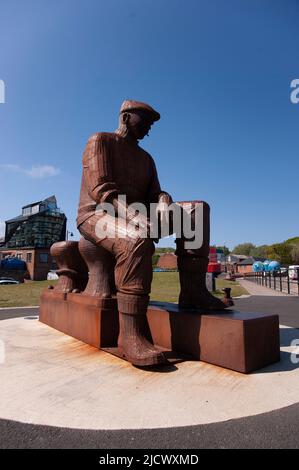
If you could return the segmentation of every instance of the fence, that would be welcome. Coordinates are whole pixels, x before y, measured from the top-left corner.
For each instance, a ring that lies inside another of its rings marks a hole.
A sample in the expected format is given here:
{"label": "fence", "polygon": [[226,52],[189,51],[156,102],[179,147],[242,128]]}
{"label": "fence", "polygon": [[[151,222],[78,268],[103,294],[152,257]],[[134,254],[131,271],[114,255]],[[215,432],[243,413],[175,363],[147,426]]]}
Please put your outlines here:
{"label": "fence", "polygon": [[246,275],[244,279],[252,281],[259,285],[290,294],[299,296],[299,268],[295,271],[289,269],[281,271],[281,270],[269,272],[261,272],[251,273],[247,277]]}

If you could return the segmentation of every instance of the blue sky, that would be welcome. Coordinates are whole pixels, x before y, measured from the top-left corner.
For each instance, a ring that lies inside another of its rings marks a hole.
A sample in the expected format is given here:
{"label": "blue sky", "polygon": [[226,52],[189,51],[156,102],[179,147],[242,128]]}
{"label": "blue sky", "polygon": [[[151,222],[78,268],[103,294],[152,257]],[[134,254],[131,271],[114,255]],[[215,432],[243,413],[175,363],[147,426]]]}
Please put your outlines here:
{"label": "blue sky", "polygon": [[[0,78],[6,85],[6,104],[0,104],[0,223],[20,213],[21,206],[54,194],[68,218],[68,230],[74,231],[81,176],[81,156],[88,136],[96,131],[113,131],[117,126],[119,105],[126,97],[147,102],[161,112],[161,120],[153,126],[151,133],[141,144],[155,159],[162,187],[173,195],[174,200],[203,199],[211,205],[211,242],[232,247],[241,242],[250,241],[256,244],[271,243],[299,235],[298,218],[298,136],[299,106],[290,102],[290,82],[299,76],[299,1],[293,0],[121,0],[0,0]],[[167,246],[171,243],[167,239],[162,243]]]}

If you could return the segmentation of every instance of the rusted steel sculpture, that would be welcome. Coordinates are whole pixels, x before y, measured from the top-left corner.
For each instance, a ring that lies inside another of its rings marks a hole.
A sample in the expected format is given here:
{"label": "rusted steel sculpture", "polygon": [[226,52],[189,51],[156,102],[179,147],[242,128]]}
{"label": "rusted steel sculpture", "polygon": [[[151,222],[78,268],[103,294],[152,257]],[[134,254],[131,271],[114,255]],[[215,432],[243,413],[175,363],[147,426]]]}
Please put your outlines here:
{"label": "rusted steel sculpture", "polygon": [[[77,222],[80,233],[103,250],[114,256],[116,261],[114,269],[120,327],[118,345],[124,356],[131,362],[138,365],[146,365],[164,362],[164,356],[146,339],[145,332],[148,328],[146,316],[152,279],[152,255],[154,251],[154,244],[151,238],[138,238],[134,225],[127,226],[128,221],[141,224],[148,228],[148,219],[126,210],[126,215],[122,217],[118,195],[126,195],[126,208],[133,203],[142,203],[148,207],[150,203],[163,202],[170,206],[173,198],[166,192],[161,190],[154,161],[151,156],[138,145],[138,141],[147,135],[153,123],[160,118],[160,114],[147,104],[134,101],[126,101],[121,105],[119,127],[115,133],[97,133],[89,139],[83,157],[83,173]],[[177,240],[177,251],[181,285],[180,304],[185,307],[223,309],[225,304],[211,295],[205,287],[205,276],[208,262],[209,242],[209,207],[204,203],[204,243],[199,250],[188,252],[184,247],[184,239]],[[96,226],[102,214],[96,214],[97,205],[108,201],[115,207],[119,231],[125,232],[125,236],[119,237],[115,235],[115,219],[111,215],[111,225],[114,231],[109,232],[109,226],[104,238],[99,238],[96,232]],[[100,276],[96,276],[89,282],[93,284],[89,289],[95,292],[102,289],[98,284],[102,282]],[[112,261],[104,267],[109,270]],[[190,282],[192,278],[196,282]]]}
{"label": "rusted steel sculpture", "polygon": [[58,267],[57,273],[59,277],[58,283],[56,286],[56,290],[66,294],[70,292],[79,292],[85,289],[88,277],[88,272],[86,266],[78,249],[78,242],[74,241],[66,241],[62,242],[57,242],[52,245],[50,251],[51,256],[55,259]]}
{"label": "rusted steel sculpture", "polygon": [[[210,232],[208,204],[202,201],[184,201],[173,203],[171,196],[161,189],[154,161],[151,156],[138,145],[138,141],[147,135],[153,123],[160,118],[160,114],[147,104],[128,100],[121,105],[118,129],[113,133],[97,133],[89,138],[83,157],[83,170],[77,224],[82,237],[79,242],[62,242],[54,244],[51,249],[51,255],[57,260],[59,280],[55,288],[43,291],[40,308],[40,321],[89,344],[111,352],[138,366],[149,366],[166,363],[168,351],[189,356],[246,373],[279,360],[278,316],[243,314],[237,312],[221,313],[220,311],[233,304],[228,290],[223,300],[215,298],[206,288],[206,274],[208,262]],[[163,236],[165,222],[169,221],[167,234],[176,233],[176,251],[181,289],[178,304],[148,305],[152,279],[152,257],[155,241]],[[184,230],[186,219],[194,228],[195,237],[200,231],[199,244],[189,243],[192,238]],[[158,230],[153,235],[152,208],[154,203],[158,216]],[[263,342],[269,331],[272,336],[272,342]],[[253,348],[255,338],[259,338],[257,347]],[[143,205],[136,209],[136,202]]]}

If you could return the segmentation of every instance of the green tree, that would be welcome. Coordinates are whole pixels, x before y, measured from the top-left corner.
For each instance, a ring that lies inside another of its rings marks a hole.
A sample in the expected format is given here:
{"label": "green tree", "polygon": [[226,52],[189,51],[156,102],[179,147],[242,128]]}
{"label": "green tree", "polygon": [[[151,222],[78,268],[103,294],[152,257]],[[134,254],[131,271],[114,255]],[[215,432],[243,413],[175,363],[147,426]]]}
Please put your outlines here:
{"label": "green tree", "polygon": [[291,251],[291,255],[292,263],[295,264],[299,264],[299,243],[295,243],[297,244],[292,245]]}
{"label": "green tree", "polygon": [[250,256],[252,256],[258,258],[267,258],[267,251],[268,245],[260,245],[262,246],[257,246],[250,251]]}
{"label": "green tree", "polygon": [[154,253],[152,257],[152,266],[154,269],[157,265],[160,255],[158,253]]}
{"label": "green tree", "polygon": [[267,257],[270,259],[279,261],[282,264],[291,264],[292,262],[292,258],[291,254],[292,250],[292,245],[285,242],[274,244],[272,245],[267,247]]}
{"label": "green tree", "polygon": [[251,250],[252,250],[257,247],[253,244],[249,242],[248,242],[237,245],[232,251],[232,253],[242,255],[250,256],[251,254]]}
{"label": "green tree", "polygon": [[287,243],[294,244],[298,244],[299,242],[299,237],[295,237],[288,239],[284,242]]}
{"label": "green tree", "polygon": [[169,247],[156,247],[155,252],[156,253],[160,254],[163,253],[173,253],[175,250],[175,248]]}
{"label": "green tree", "polygon": [[216,246],[217,251],[218,249],[223,251],[223,254],[226,256],[231,253],[230,252],[230,251],[228,247],[224,246]]}

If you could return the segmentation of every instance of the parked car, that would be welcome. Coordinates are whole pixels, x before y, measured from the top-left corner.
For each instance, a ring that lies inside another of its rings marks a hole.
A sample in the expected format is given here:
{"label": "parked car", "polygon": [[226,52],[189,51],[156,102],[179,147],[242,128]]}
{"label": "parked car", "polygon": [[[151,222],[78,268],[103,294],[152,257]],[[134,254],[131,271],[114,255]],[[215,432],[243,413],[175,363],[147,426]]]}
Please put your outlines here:
{"label": "parked car", "polygon": [[12,278],[2,278],[4,277],[0,278],[0,285],[16,284],[20,284],[18,283],[20,282]]}
{"label": "parked car", "polygon": [[281,277],[286,277],[288,273],[288,268],[281,267],[279,270],[275,271],[273,271],[273,276],[278,277],[283,276]]}
{"label": "parked car", "polygon": [[296,280],[298,279],[298,275],[299,265],[293,265],[289,266],[289,278],[292,280]]}

